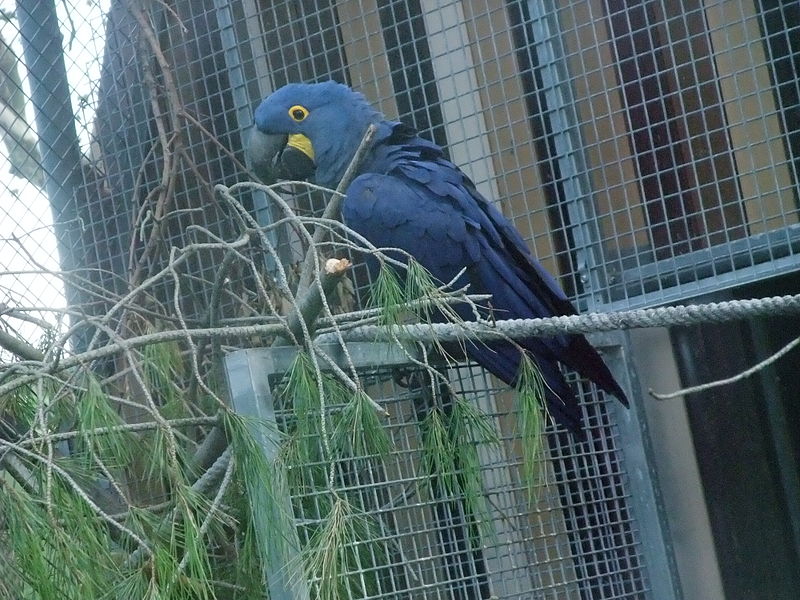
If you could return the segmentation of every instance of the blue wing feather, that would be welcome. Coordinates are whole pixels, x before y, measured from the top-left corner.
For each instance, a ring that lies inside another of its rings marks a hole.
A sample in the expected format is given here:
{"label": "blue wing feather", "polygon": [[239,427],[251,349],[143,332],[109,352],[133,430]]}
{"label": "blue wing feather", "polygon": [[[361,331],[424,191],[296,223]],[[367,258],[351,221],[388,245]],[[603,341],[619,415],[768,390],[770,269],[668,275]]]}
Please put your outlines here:
{"label": "blue wing feather", "polygon": [[[420,138],[400,124],[383,123],[369,160],[349,187],[343,207],[343,216],[346,224],[379,247],[399,247],[411,255],[440,281],[451,281],[463,268],[472,293],[492,293],[492,308],[497,319],[542,317],[575,313],[574,309],[552,276],[535,261],[521,236],[509,221],[480,195],[471,181],[455,166],[444,158],[438,146]],[[562,376],[557,362],[561,362],[593,381],[625,403],[625,396],[592,346],[581,336],[530,338],[519,343],[536,357],[548,387],[548,406],[553,417],[572,431],[580,431],[581,417],[577,400]],[[493,342],[488,344],[470,344],[467,349],[471,357],[508,384],[514,384],[520,365],[519,351],[509,343]],[[461,317],[469,319],[473,316],[465,309]]]}

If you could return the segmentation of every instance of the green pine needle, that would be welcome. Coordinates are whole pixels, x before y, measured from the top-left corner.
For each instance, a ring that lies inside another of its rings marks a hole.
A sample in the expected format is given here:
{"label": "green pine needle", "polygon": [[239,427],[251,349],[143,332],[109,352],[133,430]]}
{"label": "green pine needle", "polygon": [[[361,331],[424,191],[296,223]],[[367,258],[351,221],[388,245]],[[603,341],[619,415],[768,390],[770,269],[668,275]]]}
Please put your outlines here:
{"label": "green pine needle", "polygon": [[528,488],[529,496],[531,500],[535,499],[535,492],[540,483],[540,465],[543,458],[544,448],[544,432],[547,422],[547,411],[545,399],[545,384],[540,371],[537,365],[527,352],[523,352],[516,386],[519,400],[520,421],[519,425],[523,452],[523,469],[524,481]]}
{"label": "green pine needle", "polygon": [[393,326],[401,324],[403,315],[407,312],[405,306],[407,302],[402,283],[394,268],[382,262],[378,275],[370,288],[369,308],[380,308],[379,323],[386,326]]}
{"label": "green pine needle", "polygon": [[[198,474],[187,473],[191,454],[204,432],[200,427],[171,431],[164,426],[134,433],[123,429],[98,435],[97,431],[125,424],[109,394],[124,396],[125,378],[102,384],[94,373],[76,369],[36,386],[23,387],[0,400],[1,412],[32,428],[35,436],[74,428],[79,433],[68,442],[72,455],[52,458],[72,479],[46,470],[46,463],[28,460],[20,451],[15,456],[32,477],[13,479],[11,469],[0,475],[0,591],[9,586],[21,600],[138,598],[165,600],[262,597],[264,570],[289,570],[290,581],[307,576],[313,597],[323,600],[377,596],[382,579],[396,563],[376,522],[362,509],[363,496],[350,485],[359,471],[381,468],[377,463],[391,451],[390,435],[364,391],[353,391],[333,374],[316,371],[310,354],[301,351],[280,386],[282,436],[272,425],[226,412],[221,419],[236,463],[228,489],[210,521],[204,526],[213,500],[190,487]],[[419,469],[434,500],[458,502],[468,518],[471,544],[481,544],[491,533],[481,467],[483,454],[500,443],[491,419],[463,398],[454,397],[450,405],[433,407],[421,424]],[[429,273],[412,259],[401,273],[384,265],[372,294],[371,305],[382,308],[381,323],[400,326],[411,317],[421,321],[460,320]],[[177,341],[143,347],[140,356],[145,385],[166,418],[196,415],[204,410],[197,397],[186,399],[187,361]],[[525,359],[520,376],[521,418],[527,479],[532,482],[542,453],[543,384],[533,362]],[[122,525],[145,540],[153,555],[139,553],[132,537],[105,522],[83,498],[108,474],[102,474],[99,458],[135,506],[107,509]],[[49,447],[41,441],[28,447],[45,457]],[[47,421],[42,427],[35,419],[43,413]],[[298,525],[293,512],[308,518]],[[298,548],[298,527],[305,544]]]}
{"label": "green pine needle", "polygon": [[[375,541],[376,531],[370,517],[359,511],[343,496],[335,495],[329,509],[308,542],[305,552],[306,576],[312,584],[312,596],[320,600],[342,600],[346,598],[359,598],[373,595],[377,589],[376,575],[374,571],[375,559],[385,562],[387,556],[384,543]],[[361,575],[349,577],[347,575],[358,571]]]}
{"label": "green pine needle", "polygon": [[462,320],[445,300],[445,294],[439,287],[431,274],[417,261],[410,258],[405,270],[398,274],[397,268],[383,263],[377,277],[371,288],[369,307],[381,309],[380,323],[384,325],[402,325],[405,315],[412,315],[420,322],[429,323],[443,316],[448,322],[461,322]]}
{"label": "green pine needle", "polygon": [[123,468],[131,465],[138,448],[137,438],[129,432],[122,430],[111,435],[105,434],[96,435],[91,432],[99,429],[123,425],[124,422],[108,398],[94,374],[87,372],[84,378],[84,391],[78,395],[76,408],[78,429],[83,433],[76,441],[76,450],[87,459],[87,466],[93,462],[93,456],[97,456],[110,468]]}
{"label": "green pine needle", "polygon": [[[145,346],[142,351],[144,380],[150,391],[157,394],[159,406],[164,407],[169,407],[169,411],[177,411],[175,404],[182,404],[184,397],[181,391],[180,384],[185,374],[184,361],[177,341],[167,341]],[[147,333],[155,333],[156,329],[150,328]]]}
{"label": "green pine needle", "polygon": [[435,477],[439,485],[449,497],[456,497],[460,495],[460,486],[457,479],[456,450],[453,445],[447,429],[447,419],[440,408],[433,407],[420,425],[422,436],[422,451],[420,469],[423,481],[427,481]]}
{"label": "green pine needle", "polygon": [[408,262],[405,274],[405,297],[406,301],[419,300],[429,298],[436,295],[438,291],[433,278],[429,272],[419,263],[411,258]]}
{"label": "green pine needle", "polygon": [[0,414],[5,414],[17,420],[22,425],[30,427],[34,420],[38,403],[38,398],[31,385],[26,385],[20,387],[11,393],[0,397]]}
{"label": "green pine needle", "polygon": [[431,481],[440,487],[446,497],[454,499],[462,498],[467,512],[482,535],[490,535],[489,525],[490,521],[485,499],[478,449],[480,445],[499,446],[499,438],[488,416],[461,397],[456,397],[448,412],[440,407],[433,407],[421,424],[422,440],[422,452],[420,470],[424,481]]}
{"label": "green pine needle", "polygon": [[341,411],[338,417],[333,438],[333,446],[337,449],[338,455],[341,459],[349,458],[356,459],[371,457],[385,457],[390,451],[390,441],[384,426],[365,392],[359,391],[353,395]]}
{"label": "green pine needle", "polygon": [[444,302],[445,294],[439,287],[428,270],[415,260],[410,259],[407,266],[405,282],[405,300],[408,302],[416,300],[428,300],[415,305],[414,313],[421,322],[428,323],[434,321],[434,316],[438,317],[437,313],[443,316],[446,321],[454,323],[462,322],[462,320],[448,303]]}
{"label": "green pine needle", "polygon": [[[299,352],[286,376],[280,395],[285,407],[291,410],[293,418],[291,422],[290,439],[292,464],[302,468],[303,465],[315,465],[324,461],[322,443],[320,437],[322,426],[322,419],[326,419],[327,428],[327,415],[323,415],[321,408],[322,404],[316,372],[310,357],[306,352]],[[323,380],[323,394],[327,391]]]}
{"label": "green pine needle", "polygon": [[[97,598],[102,591],[110,587],[117,573],[116,565],[109,548],[107,532],[83,500],[75,496],[68,487],[61,484],[59,476],[55,473],[51,488],[53,504],[52,512],[48,512],[41,498],[35,497],[16,485],[0,480],[0,521],[4,522],[3,547],[14,557],[11,565],[22,584],[22,589],[16,591],[19,598]],[[75,573],[91,573],[92,577],[75,577]]]}
{"label": "green pine needle", "polygon": [[[238,479],[243,482],[250,509],[249,514],[255,537],[254,542],[263,565],[272,565],[276,568],[287,568],[287,565],[279,564],[280,558],[286,555],[288,548],[287,543],[296,537],[294,533],[294,516],[286,506],[286,500],[289,496],[285,475],[279,467],[279,461],[268,461],[261,444],[269,444],[271,440],[277,440],[278,434],[267,424],[248,420],[234,413],[225,413],[224,424],[234,452]],[[273,452],[278,453],[277,445]]]}

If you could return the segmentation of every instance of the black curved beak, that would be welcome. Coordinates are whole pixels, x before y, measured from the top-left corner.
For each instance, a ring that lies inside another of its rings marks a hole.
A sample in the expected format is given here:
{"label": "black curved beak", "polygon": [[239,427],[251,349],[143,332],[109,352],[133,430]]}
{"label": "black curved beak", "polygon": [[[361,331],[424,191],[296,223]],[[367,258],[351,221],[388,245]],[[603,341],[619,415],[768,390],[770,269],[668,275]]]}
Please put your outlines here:
{"label": "black curved beak", "polygon": [[266,134],[253,127],[246,151],[247,160],[251,169],[267,184],[271,184],[279,180],[306,180],[314,174],[316,166],[312,158],[295,146],[288,145],[289,136],[277,134]]}

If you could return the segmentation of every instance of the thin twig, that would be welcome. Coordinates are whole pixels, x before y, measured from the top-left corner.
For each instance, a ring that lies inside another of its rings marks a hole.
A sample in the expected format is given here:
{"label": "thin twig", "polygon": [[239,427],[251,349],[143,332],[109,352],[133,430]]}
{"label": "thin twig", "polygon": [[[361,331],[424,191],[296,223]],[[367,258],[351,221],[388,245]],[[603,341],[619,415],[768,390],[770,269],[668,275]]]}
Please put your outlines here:
{"label": "thin twig", "polygon": [[[157,429],[164,425],[160,422],[150,421],[152,422],[129,423],[83,430],[76,430],[52,434],[46,437],[55,442],[63,441],[83,436],[99,436],[122,432],[139,432]],[[219,420],[219,416],[207,416],[203,417],[197,417],[174,419],[169,419],[164,422],[171,427],[184,427],[216,424]],[[31,437],[17,443],[22,447],[34,446],[44,441],[45,437]]]}
{"label": "thin twig", "polygon": [[677,390],[673,392],[665,393],[658,393],[648,388],[648,393],[654,398],[658,400],[668,400],[708,390],[738,382],[755,374],[774,363],[800,344],[800,338],[796,338],[784,346],[778,351],[755,365],[741,372],[734,376],[706,383]]}
{"label": "thin twig", "polygon": [[[341,208],[345,193],[356,174],[366,154],[371,147],[373,139],[377,131],[377,125],[371,123],[365,133],[338,186],[330,198],[322,215],[322,219],[337,219]],[[306,254],[298,285],[298,294],[302,294],[310,285],[315,268],[315,263],[317,259],[316,247],[322,240],[325,234],[324,230],[316,229]]]}

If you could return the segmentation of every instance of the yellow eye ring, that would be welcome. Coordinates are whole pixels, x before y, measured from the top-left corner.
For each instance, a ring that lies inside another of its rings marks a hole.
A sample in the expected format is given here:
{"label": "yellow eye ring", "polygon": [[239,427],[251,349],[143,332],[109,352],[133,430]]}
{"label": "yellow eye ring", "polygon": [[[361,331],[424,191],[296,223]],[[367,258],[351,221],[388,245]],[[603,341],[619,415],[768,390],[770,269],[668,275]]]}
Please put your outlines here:
{"label": "yellow eye ring", "polygon": [[295,105],[290,107],[288,111],[289,116],[296,122],[300,122],[304,120],[308,116],[309,112],[306,108],[300,105]]}

